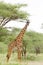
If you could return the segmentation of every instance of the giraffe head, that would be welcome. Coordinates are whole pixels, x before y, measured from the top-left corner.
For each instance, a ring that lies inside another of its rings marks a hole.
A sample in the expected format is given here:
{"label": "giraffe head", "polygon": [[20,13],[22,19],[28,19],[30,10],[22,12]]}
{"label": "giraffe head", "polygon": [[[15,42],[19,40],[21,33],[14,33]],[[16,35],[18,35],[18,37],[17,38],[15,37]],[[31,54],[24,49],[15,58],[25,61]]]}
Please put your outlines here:
{"label": "giraffe head", "polygon": [[27,20],[27,24],[28,26],[30,22],[28,21],[30,20]]}

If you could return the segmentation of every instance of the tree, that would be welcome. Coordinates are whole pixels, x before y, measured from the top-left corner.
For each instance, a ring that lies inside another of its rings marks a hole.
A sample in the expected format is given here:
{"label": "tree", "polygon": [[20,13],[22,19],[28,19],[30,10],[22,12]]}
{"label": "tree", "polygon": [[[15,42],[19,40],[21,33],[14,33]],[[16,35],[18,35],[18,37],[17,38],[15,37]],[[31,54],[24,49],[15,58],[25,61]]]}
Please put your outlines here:
{"label": "tree", "polygon": [[39,46],[35,47],[36,56],[37,55],[40,53],[40,47]]}
{"label": "tree", "polygon": [[8,30],[5,28],[0,27],[0,41],[5,41],[6,37],[8,34]]}
{"label": "tree", "polygon": [[2,2],[0,2],[0,26],[3,26],[9,22],[9,21],[17,19],[26,19],[28,17],[28,13],[25,12],[21,10],[20,11],[21,7],[28,6],[25,4],[14,4],[16,5],[9,4]]}

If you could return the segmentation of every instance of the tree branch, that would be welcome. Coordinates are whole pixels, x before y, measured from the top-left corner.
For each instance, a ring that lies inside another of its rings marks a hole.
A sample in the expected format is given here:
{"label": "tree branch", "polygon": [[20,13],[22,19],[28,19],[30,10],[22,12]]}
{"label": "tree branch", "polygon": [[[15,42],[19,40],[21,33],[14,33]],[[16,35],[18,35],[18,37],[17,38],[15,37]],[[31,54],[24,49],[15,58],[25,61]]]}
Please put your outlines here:
{"label": "tree branch", "polygon": [[2,26],[5,26],[11,19],[7,17],[8,18],[3,19],[0,25],[0,26],[4,27]]}

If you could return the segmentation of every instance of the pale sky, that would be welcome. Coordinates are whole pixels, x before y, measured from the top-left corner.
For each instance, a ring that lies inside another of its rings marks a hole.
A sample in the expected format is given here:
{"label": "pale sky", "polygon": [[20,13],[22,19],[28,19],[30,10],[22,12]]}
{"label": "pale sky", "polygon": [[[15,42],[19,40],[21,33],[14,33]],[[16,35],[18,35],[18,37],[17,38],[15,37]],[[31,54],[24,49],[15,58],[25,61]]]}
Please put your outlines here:
{"label": "pale sky", "polygon": [[[29,18],[30,22],[31,22],[29,26],[28,25],[28,30],[30,30],[38,32],[43,33],[43,29],[41,29],[41,25],[43,22],[43,0],[0,0],[1,1],[5,1],[5,2],[14,4],[17,3],[24,3],[28,4],[28,7],[27,7],[21,10],[28,11],[26,12],[30,13],[31,16]],[[5,26],[9,25],[8,26],[18,27],[19,28],[24,28],[22,27],[26,24],[22,23],[16,23],[18,22],[13,23],[14,21],[12,23],[12,20],[10,24],[10,22]]]}

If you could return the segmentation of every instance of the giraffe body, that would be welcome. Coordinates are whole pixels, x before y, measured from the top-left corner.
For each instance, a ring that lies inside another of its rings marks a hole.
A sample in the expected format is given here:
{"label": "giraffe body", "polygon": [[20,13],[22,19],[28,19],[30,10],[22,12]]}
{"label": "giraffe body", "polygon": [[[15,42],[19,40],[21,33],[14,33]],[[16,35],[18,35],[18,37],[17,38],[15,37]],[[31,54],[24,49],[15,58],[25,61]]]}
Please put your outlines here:
{"label": "giraffe body", "polygon": [[13,48],[17,47],[18,55],[18,59],[21,59],[22,49],[22,45],[23,47],[22,41],[23,37],[28,25],[29,25],[29,22],[26,23],[26,24],[19,34],[16,38],[16,39],[11,42],[8,47],[8,48],[7,61],[8,61],[10,57],[13,50]]}

